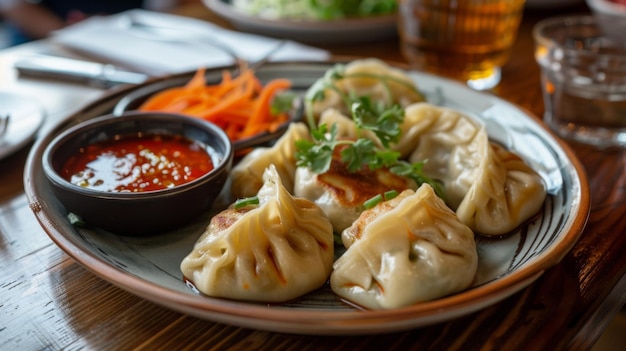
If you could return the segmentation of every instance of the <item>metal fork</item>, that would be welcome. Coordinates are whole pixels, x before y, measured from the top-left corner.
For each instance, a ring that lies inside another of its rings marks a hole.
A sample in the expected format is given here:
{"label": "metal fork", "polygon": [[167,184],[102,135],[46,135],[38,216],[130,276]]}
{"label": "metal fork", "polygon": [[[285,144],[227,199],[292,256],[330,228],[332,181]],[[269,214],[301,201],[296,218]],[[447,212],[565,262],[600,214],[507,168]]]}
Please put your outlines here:
{"label": "metal fork", "polygon": [[1,140],[8,130],[8,127],[10,118],[10,114],[6,113],[8,114],[0,114],[0,138]]}

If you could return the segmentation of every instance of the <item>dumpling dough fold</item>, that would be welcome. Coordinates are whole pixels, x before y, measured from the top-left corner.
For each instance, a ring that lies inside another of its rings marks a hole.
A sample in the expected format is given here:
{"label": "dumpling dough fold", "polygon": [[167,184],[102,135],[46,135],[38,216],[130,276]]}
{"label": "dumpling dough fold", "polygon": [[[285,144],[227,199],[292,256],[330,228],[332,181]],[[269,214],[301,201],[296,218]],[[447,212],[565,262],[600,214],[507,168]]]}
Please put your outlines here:
{"label": "dumpling dough fold", "polygon": [[[419,91],[415,82],[403,70],[393,67],[378,59],[372,58],[367,58],[353,61],[345,65],[337,65],[326,72],[324,76],[315,82],[307,92],[307,95],[319,92],[320,88],[324,94],[324,99],[314,101],[311,107],[315,120],[318,120],[322,113],[329,108],[337,109],[346,115],[350,115],[350,106],[346,106],[342,94],[354,96],[365,96],[376,102],[383,102],[387,107],[396,104],[404,107],[416,102],[424,101],[424,97]],[[334,88],[324,85],[329,84],[334,84]],[[338,72],[341,78],[335,79]]]}
{"label": "dumpling dough fold", "polygon": [[403,141],[408,146],[408,140],[416,143],[409,159],[410,162],[426,161],[423,168],[425,174],[442,182],[445,189],[447,203],[464,223],[477,233],[488,236],[499,236],[509,233],[529,219],[539,211],[546,197],[546,188],[542,178],[518,156],[490,141],[485,127],[460,112],[423,103],[410,105],[406,110],[405,123],[409,122],[412,127],[408,129]]}
{"label": "dumpling dough fold", "polygon": [[246,155],[233,168],[231,172],[231,193],[234,198],[244,198],[254,196],[259,190],[263,184],[263,175],[266,169],[270,164],[274,165],[282,180],[285,187],[289,192],[293,192],[295,172],[296,168],[296,147],[295,142],[298,140],[309,140],[310,136],[309,131],[305,124],[301,122],[291,123],[286,132],[277,140],[275,144],[269,147],[260,147],[256,148]]}
{"label": "dumpling dough fold", "polygon": [[264,174],[265,183],[258,193],[259,205],[250,205],[240,209],[229,208],[213,217],[208,227],[195,244],[193,249],[182,261],[180,266],[183,275],[193,283],[198,290],[209,296],[263,302],[282,302],[296,298],[322,286],[327,280],[330,274],[334,257],[334,247],[332,226],[321,210],[309,200],[292,197],[282,184],[275,167],[271,164]]}
{"label": "dumpling dough fold", "polygon": [[546,197],[545,185],[540,176],[517,155],[506,150],[497,144],[489,143],[487,151],[475,177],[475,181],[455,212],[461,221],[480,234],[495,236],[505,234],[513,230],[538,213]]}
{"label": "dumpling dough fold", "polygon": [[[364,211],[359,219],[353,226],[358,226],[363,233],[347,235],[352,243],[346,251],[334,264],[334,270],[331,276],[331,288],[337,295],[362,306],[372,309],[389,309],[402,307],[439,298],[468,288],[474,280],[477,268],[478,258],[474,236],[470,228],[460,222],[456,216],[434,192],[430,185],[424,184],[415,192],[408,190],[399,195],[401,201],[395,201],[391,206],[381,203],[372,209]],[[384,210],[375,210],[379,206],[385,206]],[[373,216],[367,213],[371,211],[377,212]],[[358,223],[364,219],[366,225]]]}

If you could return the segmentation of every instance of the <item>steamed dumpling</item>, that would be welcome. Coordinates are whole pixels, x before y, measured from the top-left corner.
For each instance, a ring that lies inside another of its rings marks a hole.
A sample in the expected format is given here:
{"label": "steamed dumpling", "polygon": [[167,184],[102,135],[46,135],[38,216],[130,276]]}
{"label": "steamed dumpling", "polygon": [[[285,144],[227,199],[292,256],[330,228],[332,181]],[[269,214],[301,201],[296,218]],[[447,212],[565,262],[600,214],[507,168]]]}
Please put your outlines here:
{"label": "steamed dumpling", "polygon": [[514,229],[534,215],[542,207],[546,194],[545,184],[540,176],[519,157],[490,142],[485,128],[470,118],[454,110],[436,107],[428,104],[414,104],[406,109],[406,119],[414,122],[414,128],[410,129],[411,138],[417,141],[415,148],[409,159],[412,162],[427,160],[423,168],[425,174],[442,182],[446,193],[446,202],[457,214],[461,220],[473,230],[483,235],[494,236],[506,234]]}
{"label": "steamed dumpling", "polygon": [[481,162],[482,156],[478,153],[487,146],[488,136],[484,127],[456,110],[438,107],[424,103],[410,105],[405,111],[405,122],[411,123],[412,127],[407,129],[400,139],[402,143],[414,143],[408,147],[413,149],[409,158],[409,162],[418,162],[426,160],[422,170],[428,176],[441,182],[445,188],[446,200],[449,206],[456,209],[473,183],[476,171]]}
{"label": "steamed dumpling", "polygon": [[[477,269],[478,257],[473,231],[458,220],[455,214],[434,192],[430,185],[424,184],[415,192],[409,190],[391,205],[382,203],[370,210],[366,210],[348,231],[355,230],[349,237],[356,238],[343,255],[335,262],[330,281],[333,292],[350,301],[370,309],[387,309],[398,308],[435,299],[467,289],[473,283]],[[385,208],[376,210],[379,206]]]}
{"label": "steamed dumpling", "polygon": [[[338,90],[342,94],[358,96],[367,96],[373,101],[382,102],[389,106],[396,104],[404,107],[416,102],[424,101],[424,97],[419,91],[414,81],[403,71],[393,67],[378,59],[370,58],[351,61],[346,65],[338,65],[326,72],[325,76],[316,81],[307,92],[308,99],[322,90],[325,97],[321,100],[316,100],[311,107],[313,115],[318,119],[321,113],[329,108],[337,109],[347,115],[351,114]],[[334,85],[336,89],[331,89],[328,84]]]}
{"label": "steamed dumpling", "polygon": [[259,190],[263,184],[263,175],[267,167],[271,164],[275,166],[282,180],[284,185],[289,192],[293,192],[296,163],[295,154],[296,150],[295,141],[300,139],[309,140],[310,138],[309,130],[304,123],[291,123],[288,129],[276,142],[272,147],[260,147],[255,149],[249,153],[238,163],[233,168],[231,172],[231,177],[232,181],[231,190],[233,197],[238,198],[244,198],[254,196]]}
{"label": "steamed dumpling", "polygon": [[533,170],[518,156],[508,151],[496,144],[490,143],[482,164],[476,175],[476,180],[466,195],[456,211],[458,217],[471,228],[477,232],[486,235],[500,235],[511,231],[536,214],[542,206],[546,196],[545,186],[540,176]]}
{"label": "steamed dumpling", "polygon": [[213,217],[207,229],[197,241],[192,251],[181,261],[181,271],[201,292],[209,296],[263,302],[282,302],[299,297],[322,286],[327,280],[332,268],[334,249],[332,226],[321,210],[309,200],[292,197],[282,184],[276,168],[270,165],[264,175],[264,183],[258,194],[259,204],[237,209],[231,207]]}

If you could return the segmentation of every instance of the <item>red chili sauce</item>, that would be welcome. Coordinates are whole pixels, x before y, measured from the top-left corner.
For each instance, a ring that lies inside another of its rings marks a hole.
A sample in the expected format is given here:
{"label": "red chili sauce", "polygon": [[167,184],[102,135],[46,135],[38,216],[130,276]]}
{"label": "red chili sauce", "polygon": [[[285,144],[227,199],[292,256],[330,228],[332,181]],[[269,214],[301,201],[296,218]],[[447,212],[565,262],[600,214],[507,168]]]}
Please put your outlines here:
{"label": "red chili sauce", "polygon": [[202,145],[179,136],[149,135],[121,137],[90,145],[81,149],[65,163],[62,172],[64,178],[76,185],[87,188],[109,192],[142,192],[166,189],[192,181],[211,171],[214,167],[210,156],[207,151]]}

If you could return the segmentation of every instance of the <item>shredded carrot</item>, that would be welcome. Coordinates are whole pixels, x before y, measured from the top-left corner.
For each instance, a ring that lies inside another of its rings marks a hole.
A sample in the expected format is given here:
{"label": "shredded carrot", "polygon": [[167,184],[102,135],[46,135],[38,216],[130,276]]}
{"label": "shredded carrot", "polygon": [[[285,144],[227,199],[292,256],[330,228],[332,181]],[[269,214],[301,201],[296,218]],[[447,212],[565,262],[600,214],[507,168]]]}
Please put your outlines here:
{"label": "shredded carrot", "polygon": [[191,79],[183,86],[166,89],[151,96],[138,109],[142,111],[160,111],[181,113],[206,120],[214,123],[224,129],[231,139],[235,141],[268,131],[274,131],[283,123],[289,120],[287,113],[273,114],[271,110],[272,100],[276,94],[291,87],[291,82],[286,79],[275,79],[263,85],[256,76],[254,71],[249,69],[234,77],[226,70],[222,72],[221,83],[208,85],[205,78],[206,68],[199,68]]}
{"label": "shredded carrot", "polygon": [[242,137],[249,137],[260,132],[268,130],[272,121],[270,109],[271,109],[271,100],[277,91],[290,88],[291,82],[285,79],[275,79],[267,84],[261,92],[253,114],[252,114],[250,122],[247,124],[242,133]]}
{"label": "shredded carrot", "polygon": [[206,69],[204,67],[200,67],[195,73],[191,80],[185,85],[185,88],[191,89],[204,87],[206,85],[205,76]]}

